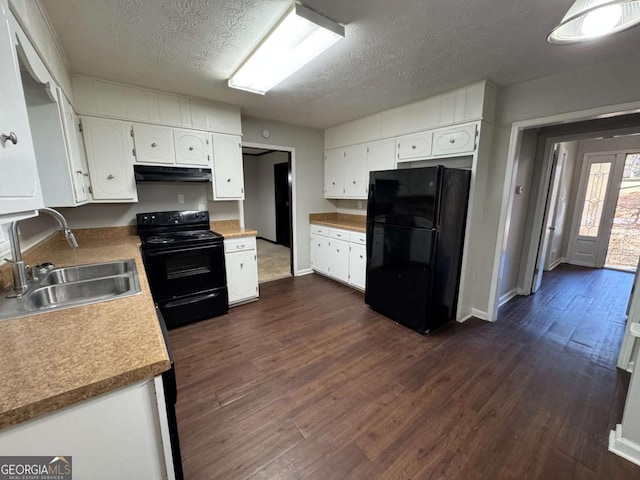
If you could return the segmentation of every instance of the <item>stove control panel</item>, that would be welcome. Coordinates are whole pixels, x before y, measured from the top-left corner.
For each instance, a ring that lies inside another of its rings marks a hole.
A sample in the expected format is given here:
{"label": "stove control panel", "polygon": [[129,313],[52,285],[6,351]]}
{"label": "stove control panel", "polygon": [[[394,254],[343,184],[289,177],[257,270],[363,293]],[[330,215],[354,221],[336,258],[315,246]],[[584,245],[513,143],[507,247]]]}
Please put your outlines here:
{"label": "stove control panel", "polygon": [[137,215],[137,226],[157,226],[180,225],[186,225],[202,223],[209,223],[209,211],[173,211],[169,212],[143,213]]}

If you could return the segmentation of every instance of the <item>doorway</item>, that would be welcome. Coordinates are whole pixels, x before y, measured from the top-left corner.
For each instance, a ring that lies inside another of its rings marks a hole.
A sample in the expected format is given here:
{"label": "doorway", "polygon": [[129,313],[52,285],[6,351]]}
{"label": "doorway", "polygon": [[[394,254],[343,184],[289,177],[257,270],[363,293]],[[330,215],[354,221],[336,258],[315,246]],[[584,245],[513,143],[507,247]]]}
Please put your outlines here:
{"label": "doorway", "polygon": [[243,158],[245,189],[245,198],[243,205],[245,226],[258,231],[257,242],[258,277],[260,284],[288,277],[293,275],[293,233],[292,224],[293,210],[292,187],[292,153],[287,151],[249,146],[243,146]]}
{"label": "doorway", "polygon": [[606,255],[605,266],[609,268],[632,271],[636,270],[640,253],[640,153],[625,153],[623,175],[617,195],[617,201]]}

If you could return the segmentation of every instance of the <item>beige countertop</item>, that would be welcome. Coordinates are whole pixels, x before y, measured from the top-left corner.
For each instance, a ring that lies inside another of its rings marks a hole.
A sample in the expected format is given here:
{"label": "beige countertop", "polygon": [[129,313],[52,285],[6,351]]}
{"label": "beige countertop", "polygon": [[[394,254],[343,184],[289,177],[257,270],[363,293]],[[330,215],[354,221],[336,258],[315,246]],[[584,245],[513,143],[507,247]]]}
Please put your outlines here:
{"label": "beige countertop", "polygon": [[259,231],[241,227],[238,220],[223,220],[221,221],[211,221],[210,224],[212,230],[223,235],[225,239],[232,238],[237,238],[251,236],[257,236]]}
{"label": "beige countertop", "polygon": [[170,367],[169,361],[147,280],[139,249],[139,238],[124,229],[96,229],[76,232],[80,247],[74,252],[59,234],[23,255],[28,262],[51,261],[59,266],[135,258],[142,292],[138,295],[95,304],[8,320],[0,321],[0,369],[2,376],[0,383],[0,429],[10,426],[129,384],[156,376]]}
{"label": "beige countertop", "polygon": [[332,212],[334,213],[315,213],[309,214],[309,223],[348,230],[361,233],[366,233],[366,216],[356,215],[338,213]]}

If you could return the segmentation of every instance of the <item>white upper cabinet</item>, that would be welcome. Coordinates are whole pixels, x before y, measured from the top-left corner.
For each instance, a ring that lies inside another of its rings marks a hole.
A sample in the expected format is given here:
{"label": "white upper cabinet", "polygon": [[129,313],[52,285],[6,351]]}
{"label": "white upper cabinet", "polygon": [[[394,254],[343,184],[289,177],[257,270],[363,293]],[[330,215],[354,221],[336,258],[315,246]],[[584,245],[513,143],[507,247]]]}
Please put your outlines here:
{"label": "white upper cabinet", "polygon": [[324,183],[325,187],[324,190],[325,198],[339,198],[344,197],[345,187],[344,188],[345,176],[344,166],[345,156],[345,149],[337,149],[335,150],[330,150],[325,152],[324,175],[325,173]]}
{"label": "white upper cabinet", "polygon": [[176,164],[181,165],[190,165],[206,167],[211,167],[212,148],[209,134],[202,132],[198,132],[187,130],[178,130],[174,129],[173,132],[176,160]]}
{"label": "white upper cabinet", "polygon": [[94,201],[101,201],[112,202],[116,201],[129,202],[137,201],[137,193],[133,171],[133,146],[129,124],[121,121],[84,117],[82,121],[85,144],[87,152],[93,196]]}
{"label": "white upper cabinet", "polygon": [[135,148],[135,153],[136,163],[168,165],[173,165],[175,160],[173,130],[171,128],[154,126],[155,125],[134,124],[132,128]]}
{"label": "white upper cabinet", "polygon": [[367,166],[367,172],[386,170],[394,169],[395,165],[395,143],[394,139],[389,139],[368,143]]}
{"label": "white upper cabinet", "polygon": [[475,149],[475,144],[477,127],[474,122],[473,124],[435,131],[433,135],[433,150],[432,152],[434,156],[444,156],[459,155],[465,153],[472,153]]}
{"label": "white upper cabinet", "polygon": [[242,158],[241,137],[234,135],[212,134],[213,158],[213,200],[244,200],[244,195],[243,162]]}
{"label": "white upper cabinet", "polygon": [[177,127],[240,135],[242,134],[240,112],[239,107],[139,87],[82,76],[73,76],[72,81],[76,108],[81,114],[105,117]]}
{"label": "white upper cabinet", "polygon": [[43,203],[35,157],[22,85],[16,48],[18,41],[9,24],[9,12],[6,0],[0,0],[0,71],[0,85],[2,85],[2,101],[0,105],[0,162],[0,215],[6,215],[29,211],[42,207]]}
{"label": "white upper cabinet", "polygon": [[83,138],[80,132],[80,121],[69,103],[60,89],[58,91],[63,114],[63,121],[66,141],[68,146],[69,164],[73,180],[75,199],[77,204],[86,203],[90,198],[90,183],[88,165]]}
{"label": "white upper cabinet", "polygon": [[368,182],[367,165],[368,145],[355,145],[345,149],[346,154],[344,160],[345,171],[344,196],[346,197],[361,198],[366,197]]}
{"label": "white upper cabinet", "polygon": [[397,139],[397,157],[398,161],[419,159],[431,156],[432,148],[432,132],[420,132],[420,133],[403,136]]}

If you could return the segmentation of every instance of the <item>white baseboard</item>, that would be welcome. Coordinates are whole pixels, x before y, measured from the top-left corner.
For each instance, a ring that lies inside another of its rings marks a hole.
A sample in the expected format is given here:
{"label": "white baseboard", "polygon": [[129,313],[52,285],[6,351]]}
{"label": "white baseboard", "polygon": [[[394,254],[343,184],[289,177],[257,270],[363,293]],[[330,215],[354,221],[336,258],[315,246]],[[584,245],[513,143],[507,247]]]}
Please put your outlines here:
{"label": "white baseboard", "polygon": [[472,316],[483,320],[487,320],[488,317],[487,312],[474,308],[472,310]]}
{"label": "white baseboard", "polygon": [[513,298],[518,295],[516,287],[508,292],[500,296],[499,301],[499,307],[502,306]]}
{"label": "white baseboard", "polygon": [[557,259],[549,265],[548,271],[550,271],[554,269],[559,265],[566,262],[565,258],[563,257]]}
{"label": "white baseboard", "polygon": [[608,450],[616,454],[637,465],[640,465],[640,445],[637,444],[622,437],[621,424],[617,424],[615,430],[610,431]]}
{"label": "white baseboard", "polygon": [[308,269],[297,270],[295,276],[301,276],[308,275],[314,273],[314,271],[310,268],[306,268]]}
{"label": "white baseboard", "polygon": [[518,287],[516,290],[517,295],[526,296],[530,295],[532,293],[529,291],[525,291],[525,289]]}

